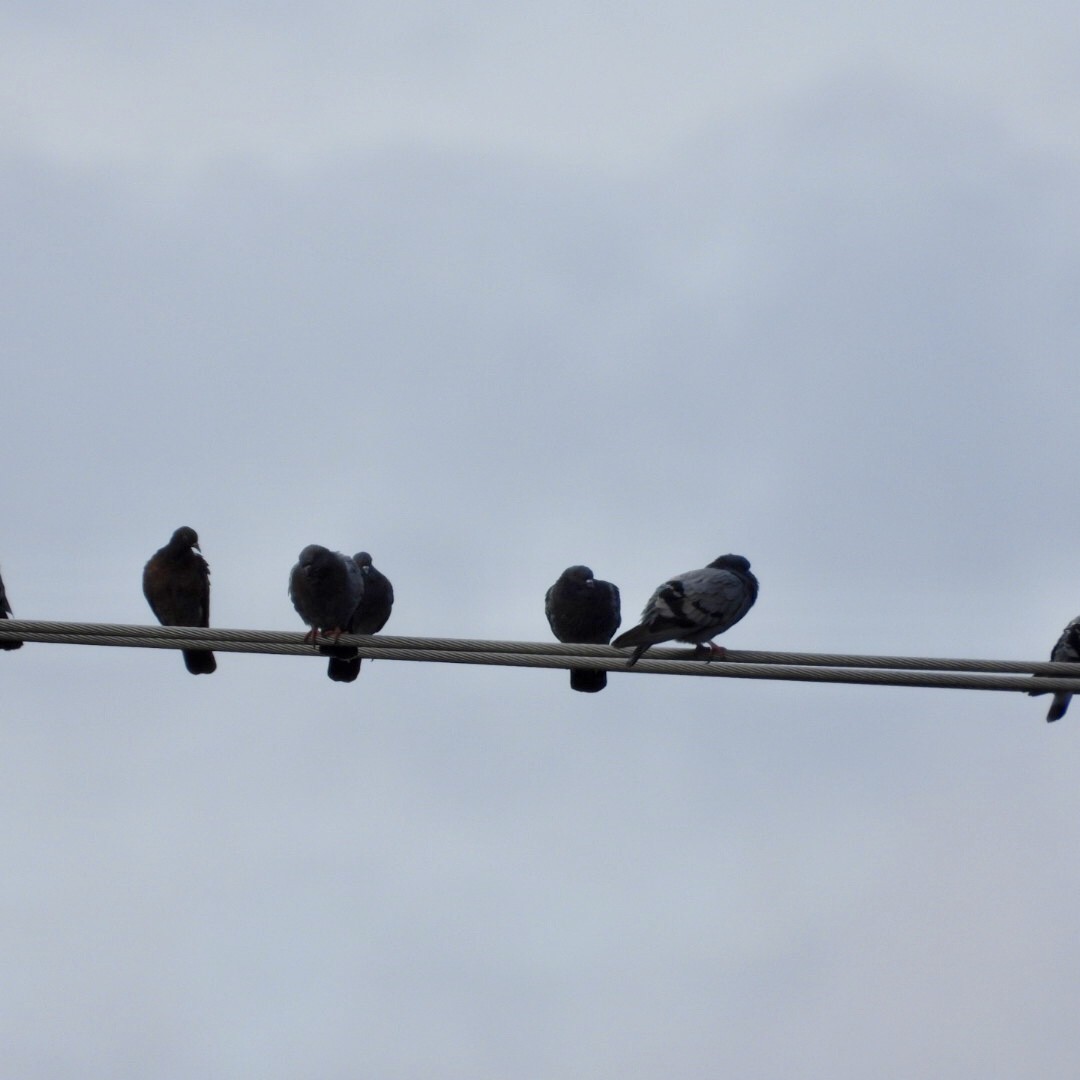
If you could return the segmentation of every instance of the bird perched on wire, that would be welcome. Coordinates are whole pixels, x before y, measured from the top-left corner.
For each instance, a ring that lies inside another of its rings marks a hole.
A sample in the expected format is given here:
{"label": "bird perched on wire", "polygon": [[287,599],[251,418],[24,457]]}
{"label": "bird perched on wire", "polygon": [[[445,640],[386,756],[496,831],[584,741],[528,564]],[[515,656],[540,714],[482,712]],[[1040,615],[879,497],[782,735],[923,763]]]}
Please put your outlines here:
{"label": "bird perched on wire", "polygon": [[327,674],[334,681],[352,681],[357,674],[350,674],[351,666],[357,659],[356,647],[336,645],[342,633],[350,632],[353,617],[364,593],[364,582],[360,569],[351,557],[330,550],[320,545],[312,544],[304,548],[290,573],[289,594],[297,613],[311,629],[305,637],[314,647],[319,634],[334,638],[335,645],[320,650],[330,655]]}
{"label": "bird perched on wire", "polygon": [[[154,554],[146,564],[143,573],[143,591],[154,615],[163,626],[209,627],[209,566],[200,553],[198,536],[194,529],[185,526],[176,529],[168,543]],[[188,671],[193,674],[208,674],[216,671],[216,661],[212,650],[183,650],[183,657]]]}
{"label": "bird perched on wire", "polygon": [[[374,567],[371,554],[362,550],[352,557],[353,562],[359,570],[363,581],[362,595],[350,619],[347,632],[357,634],[374,634],[383,628],[390,616],[394,600],[393,588],[389,579]],[[355,651],[352,658],[339,660],[335,666],[332,662],[327,674],[336,681],[352,682],[359,675],[362,659]]]}
{"label": "bird perched on wire", "polygon": [[[1050,658],[1052,662],[1080,663],[1080,615],[1068,623],[1052,650]],[[1053,722],[1065,715],[1073,694],[1058,691],[1054,696],[1046,718],[1048,722]],[[1037,690],[1028,692],[1030,696],[1038,696],[1050,691]]]}
{"label": "bird perched on wire", "polygon": [[[0,578],[0,619],[8,619],[13,613],[7,598],[2,578]],[[0,649],[10,651],[21,648],[24,643],[20,640],[0,640]]]}
{"label": "bird perched on wire", "polygon": [[650,646],[669,640],[697,644],[699,653],[710,659],[714,656],[723,657],[727,650],[712,643],[712,638],[727,630],[745,616],[756,600],[758,593],[758,581],[750,570],[750,562],[741,555],[728,554],[719,557],[703,568],[675,575],[656,589],[643,610],[640,623],[611,642],[614,647],[635,647],[627,666],[633,666]]}
{"label": "bird perched on wire", "polygon": [[[595,578],[591,569],[582,565],[567,567],[545,594],[545,613],[552,632],[561,643],[607,644],[619,626],[621,619],[619,590],[614,584]],[[607,683],[607,671],[584,668],[570,668],[570,685],[575,691],[591,693],[603,690]]]}

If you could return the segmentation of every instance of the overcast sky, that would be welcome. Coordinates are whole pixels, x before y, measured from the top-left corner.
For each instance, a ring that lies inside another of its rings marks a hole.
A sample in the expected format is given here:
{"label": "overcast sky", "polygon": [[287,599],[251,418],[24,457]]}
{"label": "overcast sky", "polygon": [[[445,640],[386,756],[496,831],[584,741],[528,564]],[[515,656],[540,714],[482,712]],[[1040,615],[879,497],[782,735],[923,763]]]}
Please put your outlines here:
{"label": "overcast sky", "polygon": [[[0,562],[14,612],[24,618],[147,623],[140,569],[179,524],[197,528],[211,572],[217,626],[303,630],[285,592],[290,567],[305,544],[371,551],[398,594],[388,633],[546,640],[543,593],[566,565],[583,562],[622,588],[625,629],[659,581],[731,551],[749,556],[762,585],[758,605],[721,642],[733,648],[1041,659],[1080,606],[1080,140],[1080,27],[1074,3],[710,3],[292,5],[78,3],[12,1],[0,9],[0,166],[4,452]],[[1080,707],[1049,728],[1044,697],[614,674],[602,695],[572,694],[565,672],[369,662],[355,684],[332,684],[321,661],[223,654],[213,677],[190,677],[176,652],[31,645],[1,656],[4,706],[0,735],[0,1041],[10,1077],[104,1080],[375,1078],[650,1080],[655,1077],[1074,1079],[1080,1060]]]}

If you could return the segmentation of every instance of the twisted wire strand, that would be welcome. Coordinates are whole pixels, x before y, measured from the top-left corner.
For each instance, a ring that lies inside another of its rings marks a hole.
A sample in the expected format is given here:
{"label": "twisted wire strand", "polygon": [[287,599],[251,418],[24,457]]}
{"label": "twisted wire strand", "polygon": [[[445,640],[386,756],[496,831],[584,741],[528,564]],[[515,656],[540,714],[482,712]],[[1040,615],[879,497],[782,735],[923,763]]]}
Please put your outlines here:
{"label": "twisted wire strand", "polygon": [[[357,646],[361,658],[560,669],[570,666],[618,672],[834,683],[1013,691],[1080,692],[1080,664],[728,650],[727,659],[706,663],[688,649],[654,648],[632,668],[626,668],[627,652],[600,645],[390,636],[342,635],[338,644]],[[0,637],[47,643],[168,649],[197,648],[228,652],[324,657],[299,632],[56,622],[29,620],[0,621]]]}

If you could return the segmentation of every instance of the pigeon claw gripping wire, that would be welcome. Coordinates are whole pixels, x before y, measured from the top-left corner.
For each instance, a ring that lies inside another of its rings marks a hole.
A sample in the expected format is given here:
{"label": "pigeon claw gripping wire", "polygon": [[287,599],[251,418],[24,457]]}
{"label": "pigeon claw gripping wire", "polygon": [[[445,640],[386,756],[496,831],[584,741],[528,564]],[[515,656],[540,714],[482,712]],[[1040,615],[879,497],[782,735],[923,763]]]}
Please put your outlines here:
{"label": "pigeon claw gripping wire", "polygon": [[706,643],[698,643],[695,647],[694,654],[696,658],[704,659],[707,664],[714,659],[723,660],[727,660],[727,651],[726,647],[717,645],[711,641]]}

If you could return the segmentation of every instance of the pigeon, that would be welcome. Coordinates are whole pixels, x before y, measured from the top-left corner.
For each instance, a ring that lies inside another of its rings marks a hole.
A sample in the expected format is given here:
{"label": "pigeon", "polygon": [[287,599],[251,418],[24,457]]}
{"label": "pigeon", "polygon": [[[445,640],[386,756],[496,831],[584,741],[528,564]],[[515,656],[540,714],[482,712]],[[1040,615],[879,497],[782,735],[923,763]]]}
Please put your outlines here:
{"label": "pigeon", "polygon": [[[621,619],[619,590],[614,584],[595,578],[591,569],[581,564],[567,568],[547,591],[545,597],[545,613],[553,634],[562,643],[607,644],[619,626]],[[607,683],[607,671],[583,668],[570,668],[570,687],[578,692],[593,693],[603,690]]]}
{"label": "pigeon", "polygon": [[[353,562],[359,570],[363,580],[362,596],[353,613],[347,631],[357,634],[375,634],[385,625],[389,618],[394,600],[393,587],[388,578],[373,566],[371,554],[361,551],[353,556]],[[338,661],[337,665],[331,664],[330,677],[338,681],[352,682],[359,675],[362,658],[354,653],[353,657]]]}
{"label": "pigeon", "polygon": [[[1080,663],[1080,615],[1067,625],[1051,651],[1050,660],[1053,662]],[[1048,722],[1053,722],[1063,717],[1068,708],[1072,695],[1066,692],[1055,693],[1046,718]],[[1038,696],[1049,691],[1030,691],[1029,696]]]}
{"label": "pigeon", "polygon": [[[12,610],[7,599],[2,578],[0,578],[0,619],[7,619],[12,614]],[[20,640],[0,640],[0,649],[9,651],[21,648],[24,643]]]}
{"label": "pigeon", "polygon": [[639,624],[612,641],[614,647],[636,647],[626,666],[633,666],[651,645],[672,640],[697,644],[699,653],[710,659],[714,656],[724,657],[726,650],[712,643],[713,637],[727,630],[745,616],[758,597],[758,581],[750,570],[750,562],[741,555],[728,554],[719,557],[703,568],[676,575],[658,587],[647,602]]}
{"label": "pigeon", "polygon": [[[298,614],[311,628],[305,639],[315,645],[320,633],[337,641],[341,634],[351,631],[353,615],[364,593],[364,582],[359,568],[352,558],[313,543],[304,548],[290,574],[289,595]],[[355,647],[337,647],[325,650],[330,656],[327,674],[334,681],[352,681],[357,675],[349,673],[356,659]]]}
{"label": "pigeon", "polygon": [[[200,553],[198,537],[194,529],[185,526],[175,530],[168,544],[156,552],[147,563],[143,572],[143,591],[154,615],[163,626],[209,627],[209,566]],[[206,650],[182,650],[185,664],[190,674],[208,674],[216,671],[216,661],[213,652]]]}

